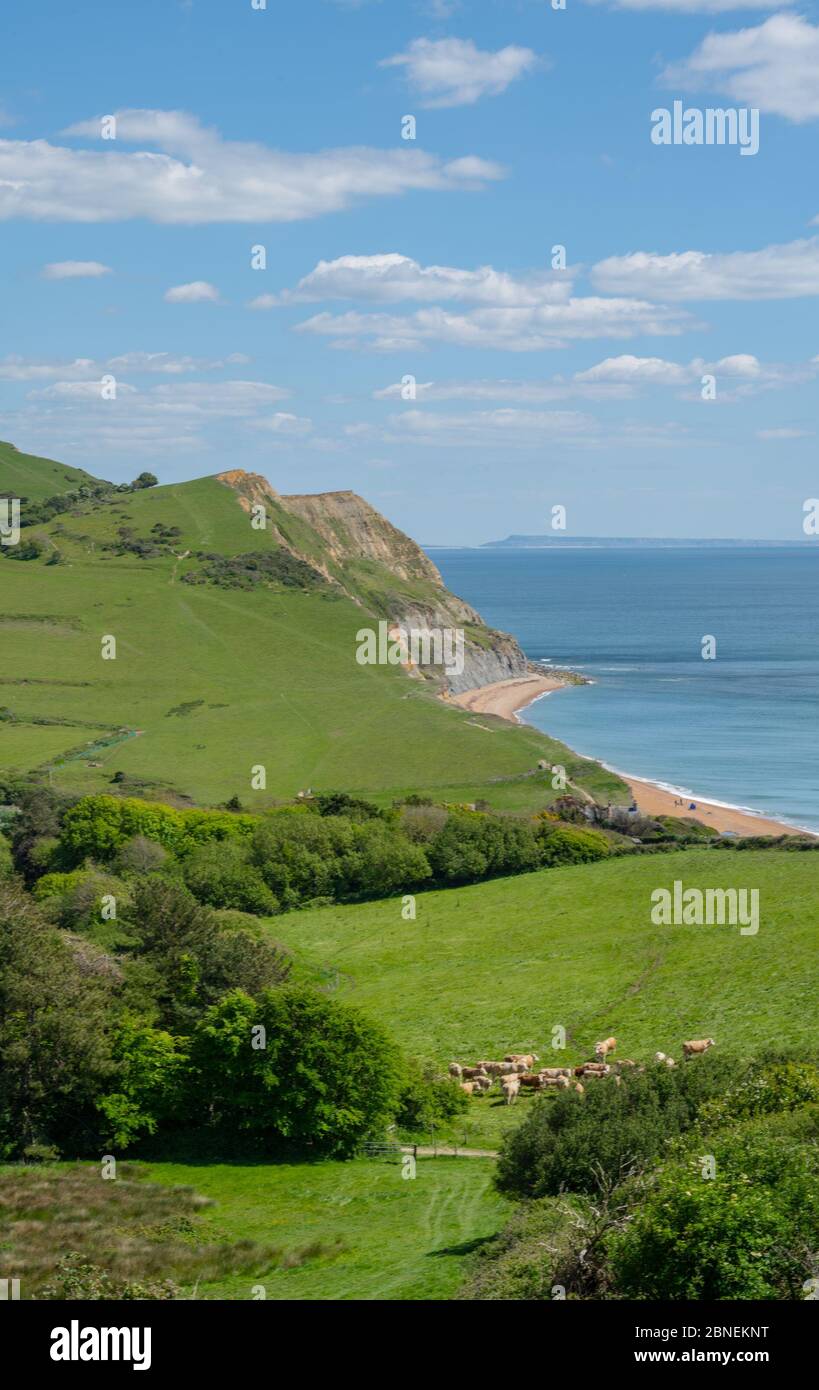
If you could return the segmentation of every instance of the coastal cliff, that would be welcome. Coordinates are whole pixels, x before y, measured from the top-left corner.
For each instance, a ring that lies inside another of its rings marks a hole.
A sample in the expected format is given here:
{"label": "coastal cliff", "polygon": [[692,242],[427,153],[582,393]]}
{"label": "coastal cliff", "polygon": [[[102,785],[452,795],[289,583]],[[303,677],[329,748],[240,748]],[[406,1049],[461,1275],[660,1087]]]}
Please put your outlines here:
{"label": "coastal cliff", "polygon": [[287,495],[278,493],[263,476],[236,469],[217,474],[218,480],[233,489],[245,511],[258,504],[266,507],[268,532],[276,542],[320,572],[332,584],[373,615],[409,629],[462,629],[464,634],[463,672],[448,674],[436,666],[422,666],[417,672],[453,694],[525,674],[531,667],[513,636],[489,629],[475,609],[447,589],[437,567],[411,538],[397,528],[361,497],[351,491]]}

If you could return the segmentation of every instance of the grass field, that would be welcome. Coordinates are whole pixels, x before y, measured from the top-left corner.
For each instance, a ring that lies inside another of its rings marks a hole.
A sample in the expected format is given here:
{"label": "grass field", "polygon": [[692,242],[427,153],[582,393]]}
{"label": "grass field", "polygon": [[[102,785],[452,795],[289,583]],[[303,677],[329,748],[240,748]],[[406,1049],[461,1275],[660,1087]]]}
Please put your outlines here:
{"label": "grass field", "polygon": [[24,1299],[50,1279],[58,1258],[70,1251],[120,1277],[159,1280],[172,1277],[187,1298],[241,1300],[258,1299],[261,1284],[268,1300],[432,1300],[449,1298],[457,1287],[465,1254],[502,1226],[509,1204],[491,1190],[492,1163],[486,1160],[446,1159],[418,1162],[415,1179],[403,1179],[400,1161],[377,1158],[310,1164],[232,1164],[130,1163],[121,1166],[116,1183],[101,1181],[99,1164],[50,1164],[40,1168],[0,1167],[0,1277],[20,1277]]}
{"label": "grass field", "polygon": [[[24,770],[53,764],[52,781],[86,793],[104,789],[117,769],[144,781],[147,794],[174,789],[202,803],[217,803],[237,793],[249,808],[292,797],[302,788],[357,790],[386,801],[408,791],[427,791],[438,797],[472,801],[481,796],[498,807],[537,807],[555,798],[550,779],[532,774],[540,758],[559,763],[591,791],[620,800],[626,788],[609,773],[538,733],[443,705],[426,686],[393,667],[356,664],[356,632],[374,619],[349,599],[331,593],[260,589],[249,591],[185,584],[174,556],[145,559],[110,554],[101,547],[125,523],[143,537],[158,520],[182,531],[174,549],[216,550],[225,556],[273,544],[266,535],[252,532],[234,492],[214,478],[123,495],[79,518],[68,514],[32,530],[62,551],[62,564],[0,558],[0,630],[4,656],[0,703],[18,722],[0,722],[0,767]],[[97,738],[121,725],[137,736],[98,750]],[[26,466],[24,455],[11,465],[0,455],[0,490]],[[251,790],[251,768],[266,767],[266,790]],[[116,660],[102,660],[101,638],[116,637]],[[34,718],[64,721],[60,724],[34,725]]]}
{"label": "grass field", "polygon": [[[713,1036],[720,1049],[748,1056],[774,1045],[814,1050],[817,982],[816,937],[819,924],[819,857],[812,853],[694,851],[623,859],[544,871],[458,889],[418,894],[416,921],[402,920],[400,899],[293,913],[270,921],[269,932],[294,952],[299,972],[379,1018],[408,1051],[445,1069],[448,1062],[502,1056],[507,1050],[537,1051],[544,1065],[584,1061],[597,1038],[615,1035],[619,1055],[642,1061],[659,1049],[680,1059],[683,1039]],[[736,926],[654,926],[650,920],[651,892],[677,879],[687,887],[758,887],[760,894],[760,926],[757,936],[741,936]],[[450,1136],[465,1144],[492,1145],[528,1101],[507,1108],[495,1094],[470,1102],[469,1116],[456,1122]],[[554,1051],[550,1042],[555,1026],[566,1028],[566,1050]]]}
{"label": "grass field", "polygon": [[337,1250],[292,1268],[262,1269],[258,1281],[233,1275],[217,1284],[200,1287],[200,1296],[236,1299],[250,1298],[252,1282],[263,1283],[268,1299],[352,1300],[394,1300],[447,1299],[459,1283],[462,1261],[474,1244],[501,1228],[509,1205],[491,1190],[492,1161],[454,1159],[418,1160],[415,1179],[402,1179],[400,1162],[362,1158],[345,1163],[191,1166],[176,1164],[145,1164],[146,1175],[154,1181],[190,1184],[217,1204],[204,1212],[203,1223],[211,1239],[248,1239],[296,1251],[316,1242]]}

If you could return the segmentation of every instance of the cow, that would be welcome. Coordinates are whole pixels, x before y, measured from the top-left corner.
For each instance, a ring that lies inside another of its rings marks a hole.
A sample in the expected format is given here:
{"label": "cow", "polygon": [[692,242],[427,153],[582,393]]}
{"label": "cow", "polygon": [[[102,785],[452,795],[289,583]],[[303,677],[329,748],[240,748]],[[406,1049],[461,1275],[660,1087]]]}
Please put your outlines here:
{"label": "cow", "polygon": [[518,1075],[510,1075],[502,1078],[501,1084],[505,1099],[505,1104],[510,1105],[518,1095],[520,1088],[520,1080]]}
{"label": "cow", "polygon": [[462,1075],[462,1066],[456,1062],[450,1062],[448,1070],[450,1076],[454,1078],[460,1078]]}
{"label": "cow", "polygon": [[542,1083],[542,1078],[537,1074],[527,1072],[519,1075],[519,1082],[522,1087],[534,1089],[541,1089]]}
{"label": "cow", "polygon": [[506,1064],[498,1061],[487,1060],[485,1061],[479,1061],[476,1065],[491,1076],[501,1075]]}
{"label": "cow", "polygon": [[572,1089],[579,1094],[585,1094],[585,1089],[581,1082],[574,1079],[570,1084]]}
{"label": "cow", "polygon": [[503,1060],[506,1062],[519,1063],[524,1063],[527,1069],[532,1067],[536,1061],[540,1060],[537,1054],[514,1054],[510,1053],[505,1055]]}
{"label": "cow", "polygon": [[460,1088],[466,1095],[470,1097],[473,1095],[474,1087],[474,1082],[460,1082]]}
{"label": "cow", "polygon": [[492,1078],[485,1076],[478,1076],[474,1078],[472,1085],[477,1089],[479,1093],[484,1093],[490,1090],[493,1083]]}
{"label": "cow", "polygon": [[475,1078],[485,1076],[486,1074],[480,1066],[469,1067],[465,1065],[462,1069],[462,1074],[465,1080],[474,1080]]}
{"label": "cow", "polygon": [[571,1076],[573,1072],[572,1068],[567,1067],[565,1068],[542,1068],[539,1075],[551,1078],[562,1076]]}
{"label": "cow", "polygon": [[616,1048],[616,1038],[610,1037],[603,1041],[595,1043],[594,1050],[595,1056],[605,1058],[608,1054]]}
{"label": "cow", "polygon": [[684,1056],[688,1058],[694,1055],[705,1053],[711,1046],[715,1045],[714,1039],[699,1040],[687,1041],[682,1044]]}

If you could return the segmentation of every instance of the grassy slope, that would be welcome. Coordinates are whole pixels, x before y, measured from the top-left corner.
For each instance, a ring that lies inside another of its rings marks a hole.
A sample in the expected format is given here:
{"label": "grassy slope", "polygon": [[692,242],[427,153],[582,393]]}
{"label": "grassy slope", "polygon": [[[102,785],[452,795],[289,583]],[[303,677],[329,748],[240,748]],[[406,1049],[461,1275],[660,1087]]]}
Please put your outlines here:
{"label": "grassy slope", "polygon": [[[0,441],[0,490],[36,501],[74,490],[83,484],[97,481],[90,474],[49,459],[40,458],[19,452],[9,443]],[[25,526],[25,515],[20,519]]]}
{"label": "grassy slope", "polygon": [[[373,621],[348,599],[296,592],[238,591],[181,583],[186,561],[113,556],[100,548],[121,524],[145,536],[158,519],[183,531],[173,549],[217,550],[228,555],[271,545],[268,537],[252,530],[233,492],[211,478],[119,497],[89,515],[62,517],[34,531],[51,539],[65,556],[65,563],[1,561],[3,661],[0,699],[23,723],[0,725],[0,767],[22,769],[47,763],[61,752],[76,752],[123,725],[140,735],[91,754],[99,769],[75,757],[53,770],[54,781],[82,791],[101,790],[116,770],[176,788],[201,802],[216,802],[236,793],[250,806],[293,795],[301,788],[349,788],[374,794],[384,800],[413,789],[470,801],[479,796],[503,806],[539,806],[554,798],[549,779],[524,778],[540,758],[565,762],[590,789],[617,796],[619,783],[597,765],[576,759],[564,747],[532,731],[444,707],[425,687],[391,667],[361,667],[355,662],[356,632]],[[267,792],[250,791],[250,768],[262,762],[267,770]],[[117,660],[102,661],[99,640],[108,633],[117,637]],[[194,700],[202,703],[186,716],[168,716],[169,709]],[[33,717],[71,721],[62,727],[31,725]],[[0,466],[0,490],[7,476]]]}
{"label": "grassy slope", "polygon": [[[300,972],[337,990],[386,1024],[408,1051],[444,1067],[452,1059],[470,1061],[534,1048],[545,1064],[583,1061],[597,1038],[616,1035],[619,1055],[643,1061],[659,1049],[680,1058],[682,1039],[712,1036],[724,1050],[751,1055],[770,1045],[811,1048],[815,1045],[816,937],[819,920],[819,856],[807,853],[698,851],[642,857],[546,871],[469,887],[417,895],[417,921],[402,920],[400,899],[290,914],[272,921],[271,933],[296,953]],[[754,938],[729,927],[655,927],[650,920],[650,893],[678,879],[687,887],[758,887],[762,925]],[[489,1098],[472,1102],[469,1116],[452,1131],[461,1142],[490,1143],[512,1119],[512,1112]],[[567,1051],[552,1052],[550,1041],[555,1024],[567,1028]]]}
{"label": "grassy slope", "polygon": [[462,1259],[472,1243],[493,1234],[503,1223],[509,1205],[491,1190],[492,1161],[459,1159],[418,1161],[415,1180],[403,1180],[401,1165],[394,1160],[360,1159],[346,1163],[229,1165],[189,1165],[170,1163],[144,1165],[145,1175],[153,1181],[189,1184],[217,1204],[203,1213],[203,1224],[212,1239],[250,1240],[294,1251],[316,1240],[331,1248],[339,1240],[340,1254],[322,1256],[293,1269],[259,1270],[257,1279],[242,1274],[198,1287],[199,1298],[249,1299],[254,1282],[264,1283],[267,1299],[350,1300],[416,1300],[449,1298],[459,1283]]}

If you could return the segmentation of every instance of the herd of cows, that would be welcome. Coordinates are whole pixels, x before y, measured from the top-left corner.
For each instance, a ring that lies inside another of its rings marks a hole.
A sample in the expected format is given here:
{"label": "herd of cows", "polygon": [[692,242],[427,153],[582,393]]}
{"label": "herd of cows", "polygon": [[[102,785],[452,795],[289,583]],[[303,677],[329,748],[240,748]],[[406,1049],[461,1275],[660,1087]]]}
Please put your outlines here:
{"label": "herd of cows", "polygon": [[[613,1074],[616,1085],[621,1085],[621,1072],[633,1067],[638,1072],[646,1068],[630,1059],[616,1059],[612,1065],[605,1059],[616,1049],[617,1039],[610,1037],[595,1044],[594,1059],[576,1066],[533,1068],[540,1058],[534,1053],[507,1053],[502,1061],[482,1060],[470,1066],[454,1062],[449,1063],[449,1075],[458,1081],[461,1089],[467,1096],[478,1096],[490,1092],[498,1080],[506,1104],[512,1104],[522,1090],[536,1092],[571,1089],[583,1095],[585,1089],[583,1081]],[[714,1039],[688,1040],[681,1045],[684,1059],[706,1052],[714,1043]],[[676,1065],[673,1058],[658,1050],[653,1058],[655,1062],[671,1067]]]}

